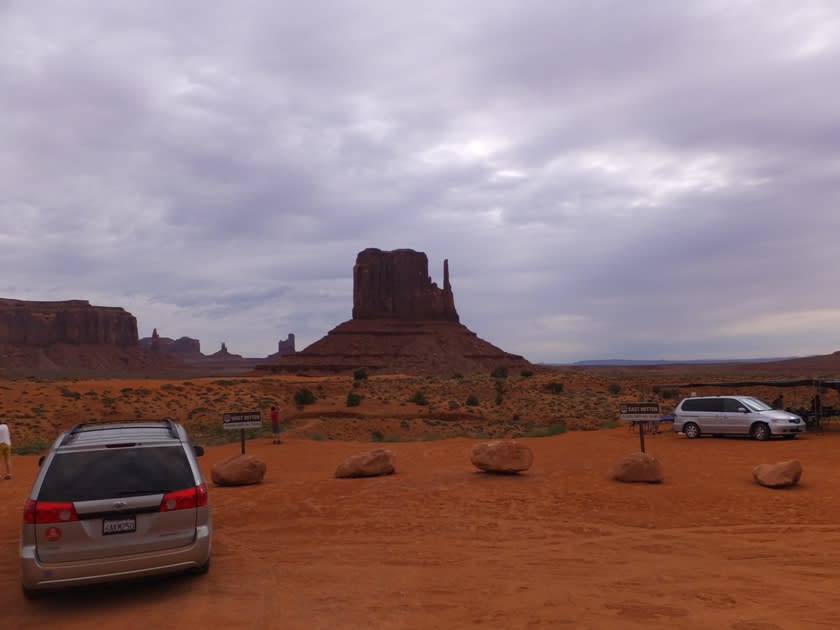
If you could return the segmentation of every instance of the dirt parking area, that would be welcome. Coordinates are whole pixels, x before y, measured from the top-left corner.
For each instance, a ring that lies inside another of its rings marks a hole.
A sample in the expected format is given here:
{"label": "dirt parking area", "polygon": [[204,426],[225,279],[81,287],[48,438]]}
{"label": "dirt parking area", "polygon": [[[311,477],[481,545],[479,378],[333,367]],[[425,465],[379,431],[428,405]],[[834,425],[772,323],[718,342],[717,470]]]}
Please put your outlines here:
{"label": "dirt parking area", "polygon": [[[669,433],[647,437],[647,450],[663,463],[666,479],[661,485],[621,484],[610,479],[611,468],[624,456],[639,450],[639,437],[623,428],[572,432],[552,437],[519,440],[534,451],[534,467],[520,476],[499,477],[478,472],[470,463],[471,438],[386,444],[396,455],[396,475],[369,479],[334,479],[334,469],[344,458],[383,444],[289,439],[276,447],[267,439],[248,442],[246,451],[266,461],[268,469],[264,484],[237,488],[209,488],[215,528],[213,566],[205,577],[182,576],[76,590],[31,602],[23,599],[18,582],[17,545],[23,504],[37,470],[37,456],[15,456],[13,481],[0,481],[0,609],[3,628],[147,628],[151,627],[327,629],[350,628],[412,629],[495,628],[661,628],[757,630],[836,627],[840,609],[836,594],[840,589],[840,431],[836,429],[787,441],[758,442],[740,439],[688,439]],[[798,458],[805,470],[799,487],[772,491],[751,481],[754,465]],[[209,448],[201,461],[207,479],[213,463],[240,450],[237,443]]]}

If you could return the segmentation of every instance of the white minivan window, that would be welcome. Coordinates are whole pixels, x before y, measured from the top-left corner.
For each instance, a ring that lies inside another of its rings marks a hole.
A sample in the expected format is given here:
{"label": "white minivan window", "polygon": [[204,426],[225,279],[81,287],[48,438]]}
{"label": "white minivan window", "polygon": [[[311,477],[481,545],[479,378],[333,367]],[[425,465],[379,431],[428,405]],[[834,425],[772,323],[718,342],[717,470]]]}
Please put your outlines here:
{"label": "white minivan window", "polygon": [[745,397],[741,399],[747,407],[754,411],[763,411],[770,410],[773,408],[763,401],[759,399],[752,397]]}

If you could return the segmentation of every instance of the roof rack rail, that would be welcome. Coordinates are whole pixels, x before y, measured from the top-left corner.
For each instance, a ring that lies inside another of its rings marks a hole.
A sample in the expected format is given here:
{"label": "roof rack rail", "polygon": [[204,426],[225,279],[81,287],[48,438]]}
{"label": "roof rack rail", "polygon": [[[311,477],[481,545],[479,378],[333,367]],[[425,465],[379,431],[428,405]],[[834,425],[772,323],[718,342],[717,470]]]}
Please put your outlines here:
{"label": "roof rack rail", "polygon": [[167,424],[170,435],[174,438],[181,439],[177,429],[177,425],[171,417],[166,417],[162,420]]}
{"label": "roof rack rail", "polygon": [[[69,429],[62,440],[61,445],[63,446],[73,441],[80,432],[87,430],[108,429],[111,422],[94,422],[92,423],[78,423]],[[165,424],[168,432],[171,437],[175,439],[181,439],[176,422],[170,417],[166,417],[158,420],[153,420],[137,419],[136,422],[141,423],[147,423],[152,422]]]}
{"label": "roof rack rail", "polygon": [[86,426],[86,423],[78,423],[69,429],[66,433],[60,445],[65,445],[74,439],[79,432]]}

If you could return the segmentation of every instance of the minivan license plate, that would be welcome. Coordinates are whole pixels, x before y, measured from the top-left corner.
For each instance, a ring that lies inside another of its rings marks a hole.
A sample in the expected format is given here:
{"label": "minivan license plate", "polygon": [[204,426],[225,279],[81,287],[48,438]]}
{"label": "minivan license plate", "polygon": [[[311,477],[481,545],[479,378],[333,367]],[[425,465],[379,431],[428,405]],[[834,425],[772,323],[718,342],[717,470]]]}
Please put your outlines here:
{"label": "minivan license plate", "polygon": [[115,519],[103,519],[103,535],[107,535],[123,533],[136,532],[136,518],[132,516],[130,517]]}

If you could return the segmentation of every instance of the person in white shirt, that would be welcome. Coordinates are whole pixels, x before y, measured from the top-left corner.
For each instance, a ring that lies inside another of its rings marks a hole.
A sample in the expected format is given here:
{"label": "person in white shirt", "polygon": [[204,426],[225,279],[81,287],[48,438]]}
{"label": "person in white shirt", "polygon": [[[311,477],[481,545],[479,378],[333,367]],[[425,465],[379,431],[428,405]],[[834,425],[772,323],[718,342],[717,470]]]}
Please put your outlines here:
{"label": "person in white shirt", "polygon": [[5,467],[5,472],[4,479],[11,479],[11,443],[10,432],[7,424],[3,423],[0,423],[0,458],[3,462]]}

